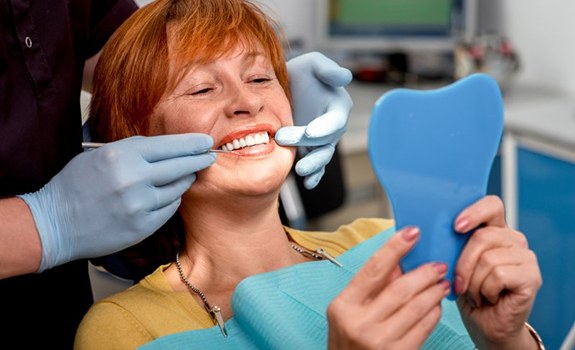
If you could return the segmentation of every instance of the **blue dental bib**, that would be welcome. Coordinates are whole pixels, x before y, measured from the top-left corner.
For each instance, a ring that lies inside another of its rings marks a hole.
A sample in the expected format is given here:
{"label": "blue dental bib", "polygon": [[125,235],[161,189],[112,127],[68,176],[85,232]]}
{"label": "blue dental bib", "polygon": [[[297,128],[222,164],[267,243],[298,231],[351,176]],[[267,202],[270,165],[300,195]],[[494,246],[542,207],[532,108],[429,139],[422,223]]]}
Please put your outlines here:
{"label": "blue dental bib", "polygon": [[[326,260],[304,263],[271,272],[251,276],[245,279],[237,286],[232,298],[232,307],[235,316],[224,323],[228,335],[224,338],[218,326],[205,329],[182,332],[161,337],[140,347],[139,350],[174,350],[179,349],[228,350],[288,350],[327,349],[327,328],[326,307],[345,287],[356,273],[374,253],[380,247],[395,233],[394,229],[389,229],[357,245],[336,258],[344,267],[339,267]],[[442,319],[424,345],[423,349],[460,350],[474,347],[462,322],[455,302],[444,299],[442,303]]]}

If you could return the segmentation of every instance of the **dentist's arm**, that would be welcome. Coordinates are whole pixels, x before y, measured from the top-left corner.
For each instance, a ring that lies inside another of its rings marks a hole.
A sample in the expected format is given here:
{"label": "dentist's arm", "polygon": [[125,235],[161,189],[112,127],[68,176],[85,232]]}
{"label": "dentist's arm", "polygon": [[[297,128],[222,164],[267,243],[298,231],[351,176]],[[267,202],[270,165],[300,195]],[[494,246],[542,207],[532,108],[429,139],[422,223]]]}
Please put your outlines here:
{"label": "dentist's arm", "polygon": [[296,165],[295,169],[297,174],[305,177],[304,182],[305,187],[309,189],[315,188],[324,174],[325,167],[332,158],[337,143],[346,130],[349,114],[353,105],[351,98],[344,87],[352,81],[352,73],[318,52],[312,52],[293,58],[287,63],[290,80],[290,86],[293,99],[294,127],[285,127],[279,130],[275,136],[275,140],[278,144],[288,146],[299,146],[299,153],[304,156]]}
{"label": "dentist's arm", "polygon": [[[0,226],[0,278],[31,272],[42,271],[72,260],[101,256],[118,251],[143,240],[165,223],[176,211],[180,203],[182,194],[195,182],[197,172],[211,165],[215,160],[215,155],[207,152],[214,142],[209,136],[200,134],[183,134],[151,137],[134,137],[111,143],[98,149],[82,153],[74,158],[39,191],[0,201],[0,216],[3,220]],[[35,225],[31,225],[31,216]]]}
{"label": "dentist's arm", "polygon": [[0,199],[0,279],[28,273],[36,272],[40,264],[42,250],[41,243],[32,215],[24,201],[15,197]]}

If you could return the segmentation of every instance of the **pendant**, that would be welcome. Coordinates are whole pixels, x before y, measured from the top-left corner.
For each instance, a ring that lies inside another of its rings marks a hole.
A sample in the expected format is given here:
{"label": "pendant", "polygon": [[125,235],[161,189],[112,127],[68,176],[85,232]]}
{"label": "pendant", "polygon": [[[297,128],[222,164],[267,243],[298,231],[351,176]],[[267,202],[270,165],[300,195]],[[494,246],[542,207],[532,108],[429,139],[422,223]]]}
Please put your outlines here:
{"label": "pendant", "polygon": [[320,255],[331,262],[332,263],[340,267],[343,267],[343,265],[332,256],[328,253],[322,248],[318,248],[317,250],[316,248],[316,253]]}
{"label": "pendant", "polygon": [[221,312],[221,310],[218,306],[214,305],[214,307],[208,310],[214,321],[216,322],[220,329],[224,337],[227,337],[227,333],[225,329],[225,325]]}

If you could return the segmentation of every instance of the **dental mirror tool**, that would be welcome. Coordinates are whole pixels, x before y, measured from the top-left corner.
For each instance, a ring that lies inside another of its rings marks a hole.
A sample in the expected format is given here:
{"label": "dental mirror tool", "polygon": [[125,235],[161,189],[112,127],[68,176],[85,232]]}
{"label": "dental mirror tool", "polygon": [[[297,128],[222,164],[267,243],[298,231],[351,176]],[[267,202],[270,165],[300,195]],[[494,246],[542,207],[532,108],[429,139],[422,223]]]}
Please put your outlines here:
{"label": "dental mirror tool", "polygon": [[[82,148],[87,149],[91,149],[98,148],[106,144],[107,143],[95,142],[82,142]],[[218,153],[229,153],[237,155],[239,155],[237,152],[233,151],[226,151],[219,149],[210,149],[209,152]]]}

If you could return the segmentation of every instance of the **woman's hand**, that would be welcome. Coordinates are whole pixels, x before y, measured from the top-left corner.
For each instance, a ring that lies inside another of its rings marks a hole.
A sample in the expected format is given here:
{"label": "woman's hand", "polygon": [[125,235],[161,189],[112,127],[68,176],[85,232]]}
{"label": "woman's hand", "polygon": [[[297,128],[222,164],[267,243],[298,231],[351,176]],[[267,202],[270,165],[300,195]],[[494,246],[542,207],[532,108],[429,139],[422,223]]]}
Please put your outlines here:
{"label": "woman's hand", "polygon": [[455,270],[454,289],[459,296],[457,301],[464,322],[476,344],[482,349],[537,349],[537,345],[525,326],[538,290],[543,283],[535,254],[529,249],[526,238],[523,234],[508,227],[505,221],[503,202],[496,196],[487,196],[462,211],[455,221],[455,229],[462,234],[476,229],[461,253]]}
{"label": "woman's hand", "polygon": [[441,315],[441,301],[450,291],[449,282],[443,280],[448,267],[444,264],[426,264],[406,274],[402,274],[399,265],[400,260],[415,244],[419,237],[419,229],[410,227],[399,231],[381,248],[376,252],[342,292],[332,301],[327,310],[329,329],[328,343],[330,349],[419,349],[437,325]]}

